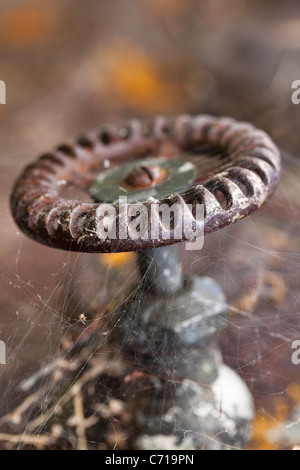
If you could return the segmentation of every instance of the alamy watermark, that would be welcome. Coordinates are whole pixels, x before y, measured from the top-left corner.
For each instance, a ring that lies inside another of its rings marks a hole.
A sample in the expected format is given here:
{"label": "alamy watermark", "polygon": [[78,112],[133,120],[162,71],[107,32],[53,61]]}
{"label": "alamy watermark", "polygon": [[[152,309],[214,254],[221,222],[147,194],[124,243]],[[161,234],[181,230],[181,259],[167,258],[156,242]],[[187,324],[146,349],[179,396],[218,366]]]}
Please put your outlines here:
{"label": "alamy watermark", "polygon": [[6,364],[6,344],[4,342],[0,340],[0,364]]}
{"label": "alamy watermark", "polygon": [[299,365],[300,363],[300,340],[294,340],[292,344],[292,349],[295,349],[291,357],[292,363],[295,365]]}
{"label": "alamy watermark", "polygon": [[4,81],[0,80],[0,104],[6,104],[6,85]]}
{"label": "alamy watermark", "polygon": [[180,203],[176,203],[169,205],[165,203],[161,204],[155,201],[146,203],[127,203],[127,196],[121,196],[116,204],[103,203],[98,205],[96,212],[96,228],[97,236],[103,240],[149,240],[153,241],[158,240],[187,240],[186,247],[187,250],[198,250],[203,247],[204,239],[204,205],[198,202],[192,204]]}
{"label": "alamy watermark", "polygon": [[300,80],[296,80],[292,82],[291,88],[294,89],[296,90],[292,93],[291,98],[292,103],[296,105],[300,104]]}

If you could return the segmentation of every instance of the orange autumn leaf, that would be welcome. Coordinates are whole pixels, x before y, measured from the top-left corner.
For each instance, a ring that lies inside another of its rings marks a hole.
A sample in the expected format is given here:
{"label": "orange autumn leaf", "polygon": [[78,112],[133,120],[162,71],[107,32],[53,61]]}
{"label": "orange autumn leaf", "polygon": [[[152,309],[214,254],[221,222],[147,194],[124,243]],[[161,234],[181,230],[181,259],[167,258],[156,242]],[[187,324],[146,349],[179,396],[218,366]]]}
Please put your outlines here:
{"label": "orange autumn leaf", "polygon": [[128,264],[134,260],[136,256],[134,252],[127,252],[123,253],[105,253],[100,255],[100,260],[104,266],[118,269]]}
{"label": "orange autumn leaf", "polygon": [[42,9],[40,2],[32,1],[10,9],[9,8],[1,13],[0,32],[1,39],[9,45],[17,47],[22,47],[34,44],[36,41],[48,36],[53,30],[56,24],[55,12],[49,4],[43,4]]}
{"label": "orange autumn leaf", "polygon": [[273,418],[261,412],[257,412],[255,416],[253,424],[252,432],[252,436],[250,444],[248,448],[252,450],[276,450],[276,446],[273,443],[269,441],[268,436],[269,431],[273,429],[277,425]]}
{"label": "orange autumn leaf", "polygon": [[283,397],[277,397],[274,401],[274,410],[273,415],[260,411],[256,413],[253,423],[251,440],[248,449],[253,450],[275,450],[279,448],[279,443],[271,437],[274,436],[274,431],[280,431],[281,425],[288,420],[290,413],[290,406],[287,399]]}
{"label": "orange autumn leaf", "polygon": [[126,46],[116,51],[114,55],[111,59],[113,63],[111,70],[111,79],[112,85],[119,97],[126,105],[142,111],[153,112],[157,112],[162,110],[171,112],[179,104],[178,87],[175,82],[171,82],[163,76],[158,66],[153,59],[148,56],[145,52],[133,46]]}

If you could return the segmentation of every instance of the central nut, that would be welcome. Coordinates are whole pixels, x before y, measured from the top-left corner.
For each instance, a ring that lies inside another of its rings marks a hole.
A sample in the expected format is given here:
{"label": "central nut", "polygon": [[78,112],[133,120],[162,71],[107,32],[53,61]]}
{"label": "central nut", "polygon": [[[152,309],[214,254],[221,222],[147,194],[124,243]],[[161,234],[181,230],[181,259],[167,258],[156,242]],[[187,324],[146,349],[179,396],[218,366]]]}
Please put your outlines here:
{"label": "central nut", "polygon": [[158,184],[163,181],[166,177],[166,171],[162,168],[158,166],[154,165],[141,165],[143,166],[138,166],[132,169],[130,173],[126,177],[123,182],[122,185],[125,189],[134,190],[147,188],[152,187]]}

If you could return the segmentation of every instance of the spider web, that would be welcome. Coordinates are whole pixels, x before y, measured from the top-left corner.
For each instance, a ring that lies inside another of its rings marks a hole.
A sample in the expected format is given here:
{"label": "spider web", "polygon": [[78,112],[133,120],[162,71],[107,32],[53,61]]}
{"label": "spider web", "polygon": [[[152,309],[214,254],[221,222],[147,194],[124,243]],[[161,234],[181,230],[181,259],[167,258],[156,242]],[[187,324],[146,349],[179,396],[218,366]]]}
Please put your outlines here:
{"label": "spider web", "polygon": [[[296,152],[299,147],[298,108],[290,102],[291,82],[298,78],[299,67],[297,2],[275,2],[270,9],[267,2],[244,1],[230,8],[223,2],[174,1],[106,2],[90,2],[89,7],[76,0],[44,2],[41,16],[36,18],[36,4],[26,6],[26,2],[1,2],[1,15],[9,20],[1,23],[10,25],[10,9],[21,5],[20,17],[29,19],[36,32],[45,35],[19,50],[13,28],[5,29],[7,43],[1,41],[1,79],[6,80],[9,93],[0,130],[2,149],[1,159],[0,338],[7,346],[7,365],[0,365],[0,449],[130,448],[136,435],[140,432],[136,409],[128,399],[134,389],[142,395],[149,390],[149,378],[139,373],[134,359],[124,361],[124,345],[112,341],[115,326],[109,321],[118,306],[128,298],[127,292],[140,280],[134,257],[121,264],[97,255],[80,255],[52,250],[27,239],[13,225],[7,202],[11,184],[20,168],[36,154],[50,148],[62,139],[111,116],[183,111],[222,114],[248,120],[267,130],[277,143]],[[212,276],[226,292],[229,308],[227,329],[218,337],[224,360],[245,380],[254,398],[256,411],[250,448],[289,448],[299,443],[300,366],[292,363],[293,341],[300,339],[299,316],[299,160],[283,151],[284,165],[280,186],[275,195],[262,209],[237,224],[206,237],[203,249],[197,253],[179,248],[185,274]],[[220,439],[222,435],[208,435],[203,448]],[[136,85],[146,77],[147,89]]]}
{"label": "spider web", "polygon": [[[118,264],[106,255],[87,255],[61,252],[37,245],[16,232],[17,247],[13,264],[7,264],[1,278],[2,301],[1,318],[1,338],[7,345],[7,364],[1,366],[1,397],[0,439],[2,448],[124,449],[132,447],[133,440],[140,431],[136,411],[129,397],[133,390],[143,395],[148,392],[153,380],[137,369],[135,360],[124,355],[124,345],[111,341],[115,326],[111,321],[116,308],[126,301],[130,289],[140,281],[134,254]],[[292,155],[284,154],[284,167],[282,180],[276,195],[259,211],[238,224],[206,237],[203,249],[196,253],[187,251],[180,245],[179,250],[185,274],[210,276],[218,282],[225,291],[229,306],[228,326],[219,338],[225,362],[238,372],[253,393],[258,416],[270,421],[268,440],[276,447],[288,447],[298,443],[298,403],[300,382],[297,365],[292,363],[292,342],[300,338],[299,317],[299,204],[297,200],[299,163]],[[218,441],[220,436],[207,435],[207,442]],[[170,439],[170,448],[176,448],[176,440]],[[254,449],[257,444],[254,437],[250,444]]]}

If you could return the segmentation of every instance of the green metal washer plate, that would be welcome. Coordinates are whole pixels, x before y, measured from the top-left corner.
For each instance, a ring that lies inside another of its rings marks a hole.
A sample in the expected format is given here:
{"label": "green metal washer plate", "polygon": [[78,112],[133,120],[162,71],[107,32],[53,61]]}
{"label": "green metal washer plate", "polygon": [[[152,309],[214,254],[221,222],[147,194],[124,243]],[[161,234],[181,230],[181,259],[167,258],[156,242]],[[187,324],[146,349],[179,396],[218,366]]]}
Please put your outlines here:
{"label": "green metal washer plate", "polygon": [[[190,185],[195,181],[197,174],[195,165],[189,161],[177,160],[172,160],[161,157],[149,158],[124,164],[103,172],[96,179],[89,189],[90,194],[95,201],[102,202],[113,203],[117,201],[120,196],[126,196],[129,203],[140,202],[144,202],[152,198],[157,199],[162,199],[174,193],[182,190]],[[155,165],[164,169],[167,174],[166,178],[155,186],[144,189],[137,189],[133,190],[125,189],[122,184],[127,175],[137,166],[145,166],[147,165]]]}

